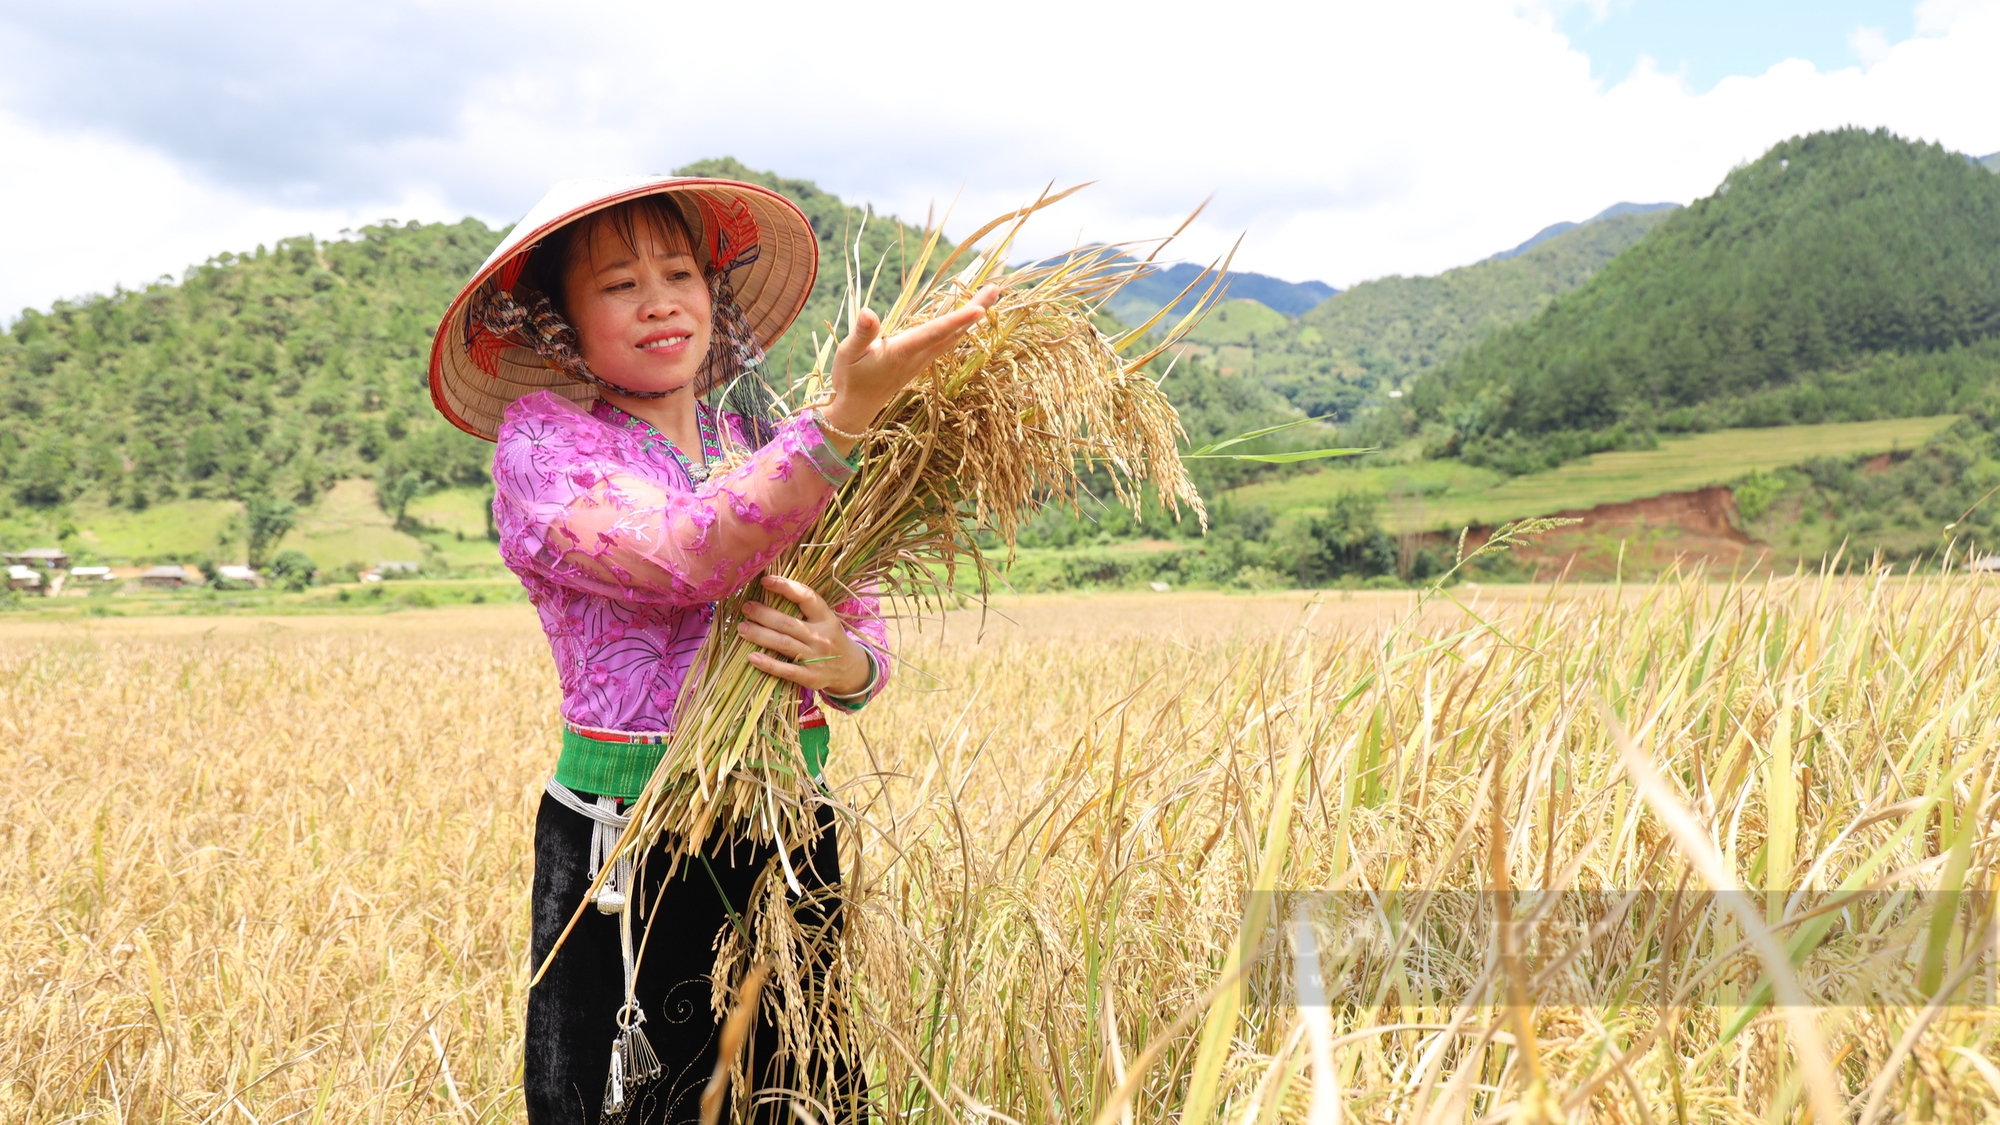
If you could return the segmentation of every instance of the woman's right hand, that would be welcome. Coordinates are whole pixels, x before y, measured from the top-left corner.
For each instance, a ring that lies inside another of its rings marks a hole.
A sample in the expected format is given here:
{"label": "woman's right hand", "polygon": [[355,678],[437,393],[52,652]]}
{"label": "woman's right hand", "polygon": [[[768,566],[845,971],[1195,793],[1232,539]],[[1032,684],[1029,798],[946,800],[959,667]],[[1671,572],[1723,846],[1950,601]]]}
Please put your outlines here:
{"label": "woman's right hand", "polygon": [[[880,338],[881,319],[866,307],[859,311],[849,336],[836,349],[832,374],[833,398],[821,411],[831,427],[857,434],[865,432],[885,405],[912,379],[947,350],[999,300],[999,290],[989,284],[959,309],[886,338]],[[822,435],[843,457],[850,453],[855,442],[830,433]]]}

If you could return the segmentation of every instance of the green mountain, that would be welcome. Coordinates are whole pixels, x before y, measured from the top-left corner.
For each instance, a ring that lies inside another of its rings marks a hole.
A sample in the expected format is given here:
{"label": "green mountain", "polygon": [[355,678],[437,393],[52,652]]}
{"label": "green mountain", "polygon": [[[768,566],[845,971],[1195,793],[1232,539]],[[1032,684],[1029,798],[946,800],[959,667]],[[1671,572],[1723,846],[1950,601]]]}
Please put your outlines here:
{"label": "green mountain", "polygon": [[1493,258],[1432,277],[1390,277],[1359,284],[1328,299],[1295,321],[1259,315],[1250,310],[1233,317],[1227,304],[1195,331],[1196,354],[1229,373],[1252,376],[1310,415],[1352,420],[1389,391],[1406,387],[1414,378],[1498,328],[1525,321],[1594,274],[1668,215],[1665,211],[1613,214],[1541,241],[1514,256]]}
{"label": "green mountain", "polygon": [[1886,133],[1848,129],[1787,140],[1728,176],[1714,194],[1668,217],[1643,241],[1524,325],[1492,335],[1415,385],[1415,420],[1444,431],[1469,459],[1523,472],[1599,446],[1605,435],[1953,412],[2000,374],[2000,179],[1937,146],[1912,143]]}
{"label": "green mountain", "polygon": [[[292,507],[315,504],[337,479],[372,478],[394,522],[405,526],[410,503],[441,489],[486,487],[490,446],[449,426],[430,408],[425,378],[430,335],[446,303],[503,235],[469,218],[456,224],[385,224],[331,242],[304,235],[244,254],[224,254],[188,270],[180,281],[54,304],[47,312],[26,311],[0,338],[0,547],[44,542],[73,523],[73,509],[127,522],[162,505],[189,505],[217,524],[220,502],[268,528],[284,524]],[[832,318],[845,278],[839,252],[861,235],[864,260],[886,259],[880,285],[900,284],[899,239],[915,240],[921,231],[849,206],[807,181],[784,179],[722,159],[689,166],[682,173],[726,176],[765,183],[797,201],[821,238],[820,278],[797,327],[772,348],[771,377],[811,369],[813,330]]]}

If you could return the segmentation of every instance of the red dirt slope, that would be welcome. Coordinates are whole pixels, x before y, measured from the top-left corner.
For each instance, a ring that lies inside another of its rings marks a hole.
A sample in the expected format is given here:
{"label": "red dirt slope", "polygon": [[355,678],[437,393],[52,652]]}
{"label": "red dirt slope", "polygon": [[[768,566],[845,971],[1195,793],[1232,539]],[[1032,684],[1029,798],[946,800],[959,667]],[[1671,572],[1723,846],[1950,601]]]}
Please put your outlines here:
{"label": "red dirt slope", "polygon": [[[1667,493],[1634,501],[1554,513],[1558,517],[1581,519],[1581,523],[1544,534],[1511,552],[1516,563],[1534,572],[1539,579],[1552,580],[1566,569],[1572,578],[1609,578],[1621,572],[1629,578],[1656,573],[1676,563],[1727,572],[1755,567],[1769,549],[1742,531],[1732,491],[1724,486],[1691,491]],[[1488,541],[1494,528],[1474,527],[1467,533],[1467,551]]]}

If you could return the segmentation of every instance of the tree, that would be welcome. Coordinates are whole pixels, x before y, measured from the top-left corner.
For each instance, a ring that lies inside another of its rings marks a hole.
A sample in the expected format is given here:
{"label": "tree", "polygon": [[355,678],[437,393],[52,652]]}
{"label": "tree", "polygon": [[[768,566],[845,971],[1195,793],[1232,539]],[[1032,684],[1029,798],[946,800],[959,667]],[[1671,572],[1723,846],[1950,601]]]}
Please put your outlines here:
{"label": "tree", "polygon": [[269,551],[294,525],[296,510],[292,503],[274,499],[266,495],[253,495],[245,503],[247,555],[250,567],[262,567]]}
{"label": "tree", "polygon": [[50,507],[61,503],[71,495],[75,487],[76,466],[72,458],[70,444],[63,434],[49,433],[20,455],[16,469],[10,476],[16,498],[23,504],[38,507]]}
{"label": "tree", "polygon": [[418,471],[410,470],[401,473],[387,479],[380,488],[380,496],[383,507],[392,517],[394,525],[398,530],[409,530],[411,524],[406,514],[409,504],[428,490],[426,477]]}

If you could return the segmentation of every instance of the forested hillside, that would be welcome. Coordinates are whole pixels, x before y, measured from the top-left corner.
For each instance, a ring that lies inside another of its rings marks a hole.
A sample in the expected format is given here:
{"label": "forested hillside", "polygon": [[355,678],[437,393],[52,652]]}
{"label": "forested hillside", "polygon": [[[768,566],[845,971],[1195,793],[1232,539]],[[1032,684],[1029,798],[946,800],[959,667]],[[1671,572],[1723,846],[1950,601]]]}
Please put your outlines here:
{"label": "forested hillside", "polygon": [[15,505],[46,509],[92,491],[114,504],[135,509],[186,497],[308,502],[333,479],[344,476],[399,476],[410,471],[439,484],[479,480],[481,445],[432,417],[423,380],[430,332],[451,294],[496,245],[500,234],[468,219],[455,225],[368,226],[350,239],[327,242],[302,235],[244,255],[224,254],[188,271],[180,282],[57,304],[46,314],[27,310],[0,343],[0,496]]}
{"label": "forested hillside", "polygon": [[1594,435],[1938,413],[1960,410],[2000,373],[2000,179],[1946,149],[1849,128],[1789,140],[1729,175],[1714,194],[1667,218],[1649,236],[1582,286],[1519,328],[1495,334],[1415,385],[1416,419],[1450,433],[1445,443],[1473,460],[1524,472],[1591,448]]}

